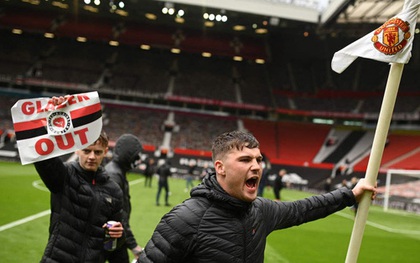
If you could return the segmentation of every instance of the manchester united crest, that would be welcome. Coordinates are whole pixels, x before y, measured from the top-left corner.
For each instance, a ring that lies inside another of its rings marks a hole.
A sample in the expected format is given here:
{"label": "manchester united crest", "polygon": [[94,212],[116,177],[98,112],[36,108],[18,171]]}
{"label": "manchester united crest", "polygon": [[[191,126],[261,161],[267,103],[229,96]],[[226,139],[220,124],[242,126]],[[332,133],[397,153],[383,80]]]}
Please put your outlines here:
{"label": "manchester united crest", "polygon": [[380,52],[386,55],[394,55],[404,49],[408,42],[408,40],[411,36],[409,23],[398,18],[392,18],[385,23],[380,27],[374,31],[374,34],[372,38],[372,42],[374,43],[374,47]]}

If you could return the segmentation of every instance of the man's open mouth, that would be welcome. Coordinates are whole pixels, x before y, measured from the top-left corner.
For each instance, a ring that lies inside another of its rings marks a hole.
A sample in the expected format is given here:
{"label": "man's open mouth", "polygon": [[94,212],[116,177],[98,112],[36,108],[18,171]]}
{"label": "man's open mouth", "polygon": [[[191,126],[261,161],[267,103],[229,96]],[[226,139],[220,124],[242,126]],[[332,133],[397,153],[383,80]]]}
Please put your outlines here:
{"label": "man's open mouth", "polygon": [[250,188],[255,188],[258,181],[258,178],[256,177],[252,178],[251,178],[246,181],[246,186]]}

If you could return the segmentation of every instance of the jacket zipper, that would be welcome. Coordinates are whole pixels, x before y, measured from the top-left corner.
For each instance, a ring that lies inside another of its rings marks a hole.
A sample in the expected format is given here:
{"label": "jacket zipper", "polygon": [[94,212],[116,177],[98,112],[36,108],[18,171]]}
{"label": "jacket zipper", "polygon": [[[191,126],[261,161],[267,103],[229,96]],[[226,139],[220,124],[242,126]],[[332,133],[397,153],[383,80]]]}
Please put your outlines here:
{"label": "jacket zipper", "polygon": [[246,253],[247,245],[246,247],[247,241],[246,243],[247,239],[247,235],[246,235],[247,233],[246,228],[243,222],[243,220],[241,220],[241,222],[243,230],[243,236],[244,234],[243,241],[244,241],[243,246],[244,250],[243,251],[243,260],[242,262],[246,263]]}
{"label": "jacket zipper", "polygon": [[[89,212],[87,220],[87,224],[88,224],[86,228],[84,241],[83,243],[84,251],[81,262],[84,262],[86,254],[87,246],[86,244],[90,236],[92,224],[92,219],[93,211],[97,210],[96,209],[97,203],[97,193],[95,185],[96,185],[96,181],[94,177],[92,180],[91,188],[92,190],[92,204],[90,210],[89,208]],[[95,175],[96,177],[96,172]]]}

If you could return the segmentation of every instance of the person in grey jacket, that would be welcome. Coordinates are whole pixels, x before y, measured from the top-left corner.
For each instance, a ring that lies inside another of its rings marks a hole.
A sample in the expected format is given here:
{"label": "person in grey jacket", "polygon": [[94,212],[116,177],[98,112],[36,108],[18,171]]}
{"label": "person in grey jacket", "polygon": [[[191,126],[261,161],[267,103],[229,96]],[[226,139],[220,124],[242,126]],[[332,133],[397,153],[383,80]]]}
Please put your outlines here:
{"label": "person in grey jacket", "polygon": [[258,185],[261,178],[263,158],[259,149],[259,143],[252,134],[242,131],[231,131],[218,136],[212,144],[212,155],[215,173],[206,176],[200,185],[191,190],[191,197],[175,207],[171,211],[164,215],[139,257],[138,262],[143,263],[154,262],[158,263],[171,262],[191,262],[262,263],[264,259],[264,252],[267,236],[273,231],[298,225],[325,217],[359,201],[365,191],[372,191],[372,199],[376,194],[376,188],[367,184],[364,180],[360,180],[357,186],[351,190],[347,188],[341,188],[329,193],[291,202],[278,202],[257,196]]}
{"label": "person in grey jacket", "polygon": [[122,221],[126,237],[126,241],[122,246],[111,252],[107,257],[109,263],[129,263],[129,256],[127,250],[130,249],[136,259],[142,248],[138,244],[131,229],[129,221],[131,212],[131,205],[130,198],[129,183],[126,176],[128,171],[135,167],[136,163],[140,158],[140,155],[142,151],[142,145],[137,137],[131,134],[122,134],[117,140],[113,152],[112,159],[105,167],[106,170],[111,179],[119,185],[123,192],[123,221]]}

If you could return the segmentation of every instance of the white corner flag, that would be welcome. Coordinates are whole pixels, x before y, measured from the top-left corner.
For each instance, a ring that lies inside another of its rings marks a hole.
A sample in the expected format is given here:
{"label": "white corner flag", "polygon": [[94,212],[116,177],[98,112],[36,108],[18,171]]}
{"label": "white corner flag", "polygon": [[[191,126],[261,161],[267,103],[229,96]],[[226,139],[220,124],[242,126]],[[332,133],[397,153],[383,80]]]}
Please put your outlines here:
{"label": "white corner flag", "polygon": [[[402,11],[394,17],[390,19],[377,29],[341,50],[335,53],[331,63],[332,69],[338,73],[342,72],[358,57],[362,57],[379,61],[390,63],[390,70],[381,107],[367,167],[365,179],[368,184],[374,186],[376,183],[382,156],[393,113],[393,111],[402,74],[404,64],[407,64],[411,56],[411,52],[417,18],[417,14],[420,6],[420,0],[406,0]],[[360,200],[355,220],[345,263],[357,263],[357,260],[367,219],[369,207],[371,202],[371,193],[366,191]]]}
{"label": "white corner flag", "polygon": [[344,48],[336,52],[333,57],[331,64],[332,69],[338,73],[342,73],[357,57],[361,57],[389,63],[396,63],[407,64],[411,56],[411,51],[417,19],[417,15],[420,4],[420,0],[406,0],[402,11],[375,30]]}

